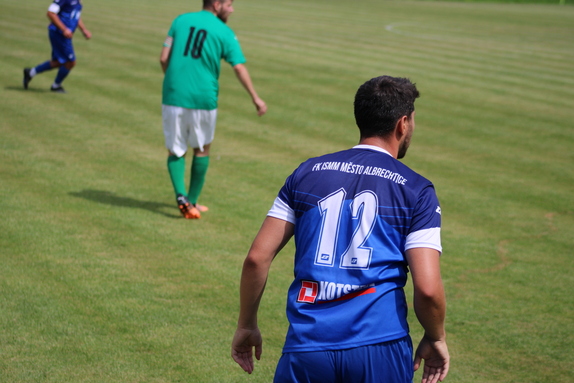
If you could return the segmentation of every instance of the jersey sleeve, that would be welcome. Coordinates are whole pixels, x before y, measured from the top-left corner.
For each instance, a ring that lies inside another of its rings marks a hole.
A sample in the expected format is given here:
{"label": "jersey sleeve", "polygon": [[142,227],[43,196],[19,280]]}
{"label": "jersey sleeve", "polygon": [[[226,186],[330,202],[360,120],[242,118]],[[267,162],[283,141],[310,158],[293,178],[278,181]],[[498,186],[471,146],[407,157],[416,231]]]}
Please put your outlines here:
{"label": "jersey sleeve", "polygon": [[222,58],[228,63],[232,66],[245,63],[246,61],[240,45],[238,40],[234,33],[231,30],[226,42],[225,47]]}
{"label": "jersey sleeve", "polygon": [[167,34],[167,36],[172,38],[172,40],[175,36],[176,25],[179,19],[179,17],[175,18],[177,19],[174,19]]}
{"label": "jersey sleeve", "polygon": [[442,252],[440,233],[441,225],[441,208],[433,186],[431,185],[423,189],[418,199],[411,222],[410,230],[406,237],[405,250],[422,247],[429,248]]}
{"label": "jersey sleeve", "polygon": [[60,1],[56,0],[49,6],[48,10],[49,12],[57,14],[60,12],[60,5],[57,3]]}
{"label": "jersey sleeve", "polygon": [[267,215],[271,217],[277,218],[291,223],[295,224],[295,216],[294,212],[284,201],[277,197]]}
{"label": "jersey sleeve", "polygon": [[296,218],[295,211],[293,205],[291,189],[294,176],[293,174],[288,177],[275,200],[273,205],[269,211],[267,215],[276,218],[295,224]]}

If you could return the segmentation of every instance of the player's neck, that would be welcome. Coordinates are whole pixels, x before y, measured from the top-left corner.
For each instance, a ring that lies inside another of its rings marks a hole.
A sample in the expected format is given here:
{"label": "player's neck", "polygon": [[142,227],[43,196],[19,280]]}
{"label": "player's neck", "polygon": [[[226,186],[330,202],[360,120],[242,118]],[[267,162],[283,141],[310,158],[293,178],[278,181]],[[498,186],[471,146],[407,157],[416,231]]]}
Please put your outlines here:
{"label": "player's neck", "polygon": [[367,138],[363,138],[359,141],[359,145],[367,145],[376,146],[381,148],[385,150],[389,153],[395,158],[398,156],[399,144],[398,142],[392,142],[392,140],[388,140],[380,137],[369,137]]}

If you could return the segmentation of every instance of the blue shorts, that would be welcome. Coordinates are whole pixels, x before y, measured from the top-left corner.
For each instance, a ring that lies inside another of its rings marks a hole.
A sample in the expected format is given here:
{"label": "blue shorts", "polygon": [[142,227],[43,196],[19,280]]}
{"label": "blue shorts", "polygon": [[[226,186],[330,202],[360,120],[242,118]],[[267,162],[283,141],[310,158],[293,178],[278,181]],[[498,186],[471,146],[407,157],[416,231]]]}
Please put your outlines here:
{"label": "blue shorts", "polygon": [[409,336],[401,339],[383,343],[343,350],[329,351],[306,352],[284,353],[279,360],[274,379],[274,383],[405,383],[412,383],[414,373],[412,356],[413,352],[412,342]]}
{"label": "blue shorts", "polygon": [[72,39],[65,38],[60,32],[48,29],[49,33],[49,37],[52,48],[52,61],[57,61],[62,64],[68,62],[72,62],[76,60],[74,49],[72,43]]}

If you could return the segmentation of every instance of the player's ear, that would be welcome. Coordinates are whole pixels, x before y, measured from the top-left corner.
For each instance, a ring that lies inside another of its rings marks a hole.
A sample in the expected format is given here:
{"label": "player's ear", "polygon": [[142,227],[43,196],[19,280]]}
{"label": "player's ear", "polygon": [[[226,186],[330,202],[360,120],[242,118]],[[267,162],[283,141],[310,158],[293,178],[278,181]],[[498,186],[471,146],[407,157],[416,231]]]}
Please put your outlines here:
{"label": "player's ear", "polygon": [[395,135],[397,140],[399,141],[407,134],[408,130],[408,117],[405,115],[398,120],[395,127]]}

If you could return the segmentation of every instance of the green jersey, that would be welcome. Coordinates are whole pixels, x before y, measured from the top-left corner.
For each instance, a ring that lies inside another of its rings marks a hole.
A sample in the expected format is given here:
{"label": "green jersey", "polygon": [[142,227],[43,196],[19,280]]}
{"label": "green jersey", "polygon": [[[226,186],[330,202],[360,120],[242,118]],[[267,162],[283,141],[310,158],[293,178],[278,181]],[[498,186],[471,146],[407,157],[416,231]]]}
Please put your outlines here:
{"label": "green jersey", "polygon": [[222,21],[209,11],[202,11],[180,15],[174,20],[168,33],[173,39],[169,61],[163,82],[162,103],[166,105],[177,106],[192,109],[212,110],[217,108],[219,88],[218,80],[220,73],[221,58],[232,65],[242,64],[246,61],[234,32]]}

